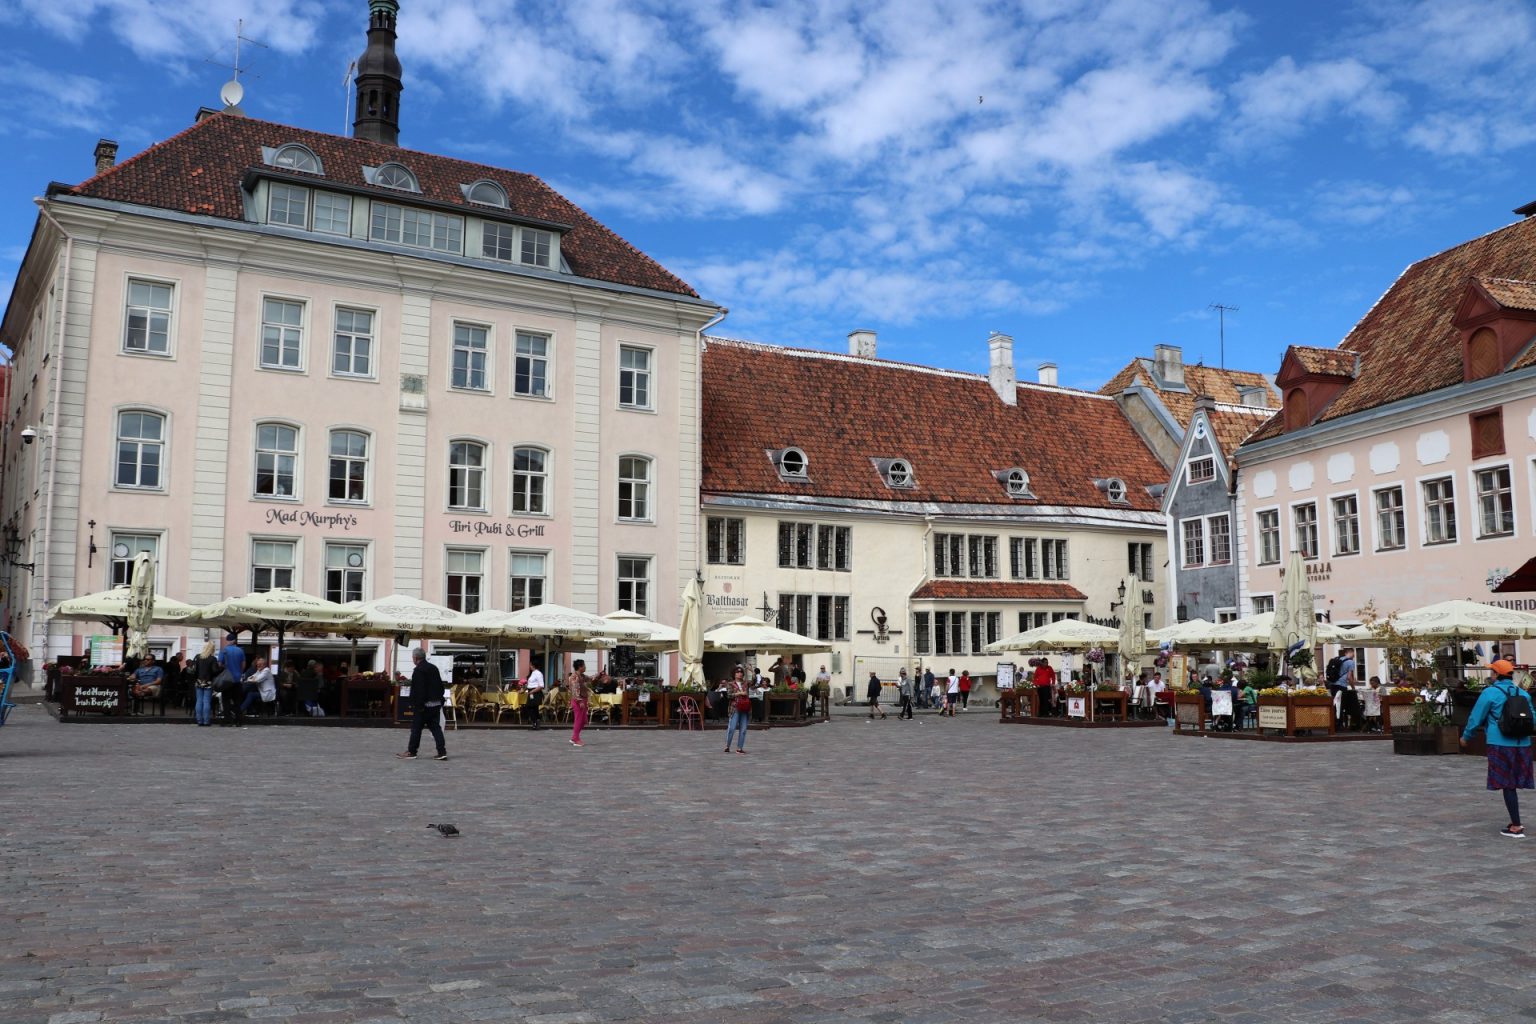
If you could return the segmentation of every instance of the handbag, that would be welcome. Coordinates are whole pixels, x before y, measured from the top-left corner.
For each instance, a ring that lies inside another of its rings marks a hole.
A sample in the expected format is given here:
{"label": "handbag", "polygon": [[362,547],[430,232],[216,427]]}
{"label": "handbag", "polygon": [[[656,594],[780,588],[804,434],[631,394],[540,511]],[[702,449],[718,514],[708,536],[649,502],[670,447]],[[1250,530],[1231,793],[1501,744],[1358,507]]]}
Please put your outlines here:
{"label": "handbag", "polygon": [[732,706],[733,710],[740,713],[750,713],[752,707],[750,697],[745,695],[738,695],[733,699]]}

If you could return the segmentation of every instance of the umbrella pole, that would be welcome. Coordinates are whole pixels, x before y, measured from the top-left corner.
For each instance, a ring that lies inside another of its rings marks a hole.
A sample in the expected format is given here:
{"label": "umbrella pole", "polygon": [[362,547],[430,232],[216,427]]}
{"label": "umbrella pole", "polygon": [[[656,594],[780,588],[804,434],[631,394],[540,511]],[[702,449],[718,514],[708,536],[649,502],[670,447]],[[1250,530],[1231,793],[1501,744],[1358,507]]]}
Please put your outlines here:
{"label": "umbrella pole", "polygon": [[351,646],[349,668],[349,678],[356,675],[357,654],[358,648],[358,638],[354,635],[351,639]]}

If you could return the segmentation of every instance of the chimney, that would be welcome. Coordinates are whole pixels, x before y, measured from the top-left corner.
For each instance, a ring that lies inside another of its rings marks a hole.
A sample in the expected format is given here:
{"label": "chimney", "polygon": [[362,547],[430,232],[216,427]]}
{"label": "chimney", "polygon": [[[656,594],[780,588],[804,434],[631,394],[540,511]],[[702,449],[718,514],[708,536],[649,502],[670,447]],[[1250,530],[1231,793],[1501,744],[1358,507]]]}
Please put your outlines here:
{"label": "chimney", "polygon": [[1017,405],[1017,380],[1014,366],[1013,351],[1014,340],[1011,336],[994,331],[988,337],[989,359],[989,383],[1002,401],[1008,405]]}
{"label": "chimney", "polygon": [[1181,348],[1177,346],[1159,344],[1154,347],[1155,372],[1160,384],[1171,389],[1181,389],[1185,387],[1184,368]]}
{"label": "chimney", "polygon": [[1240,403],[1244,406],[1256,408],[1268,408],[1270,395],[1267,387],[1260,385],[1239,388]]}
{"label": "chimney", "polygon": [[1051,386],[1053,387],[1058,386],[1058,370],[1057,365],[1053,362],[1045,362],[1038,365],[1038,382],[1042,385]]}
{"label": "chimney", "polygon": [[115,165],[118,148],[118,142],[103,138],[98,141],[94,149],[95,173],[99,175]]}
{"label": "chimney", "polygon": [[877,349],[876,332],[868,329],[857,329],[848,333],[848,351],[850,355],[868,358],[876,358]]}

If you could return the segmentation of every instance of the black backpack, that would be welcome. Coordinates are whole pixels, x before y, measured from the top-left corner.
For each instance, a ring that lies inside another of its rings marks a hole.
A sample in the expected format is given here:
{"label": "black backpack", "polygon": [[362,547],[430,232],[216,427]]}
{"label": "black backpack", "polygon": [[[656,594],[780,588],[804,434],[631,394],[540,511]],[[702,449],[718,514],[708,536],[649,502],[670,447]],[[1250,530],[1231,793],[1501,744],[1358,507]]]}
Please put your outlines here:
{"label": "black backpack", "polygon": [[1342,666],[1344,660],[1342,656],[1336,655],[1327,662],[1325,670],[1325,681],[1329,684],[1335,684],[1339,682]]}
{"label": "black backpack", "polygon": [[1533,721],[1531,704],[1528,697],[1517,688],[1512,687],[1506,691],[1501,688],[1505,698],[1498,722],[1499,732],[1507,739],[1530,738],[1533,734]]}

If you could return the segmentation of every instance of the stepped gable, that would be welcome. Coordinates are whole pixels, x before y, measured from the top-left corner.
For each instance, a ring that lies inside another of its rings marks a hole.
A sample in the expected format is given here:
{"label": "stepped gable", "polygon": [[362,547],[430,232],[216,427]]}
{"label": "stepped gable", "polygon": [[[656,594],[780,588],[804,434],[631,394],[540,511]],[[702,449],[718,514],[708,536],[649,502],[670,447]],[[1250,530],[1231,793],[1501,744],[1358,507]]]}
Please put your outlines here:
{"label": "stepped gable", "polygon": [[[219,112],[74,187],[57,192],[232,220],[246,219],[241,181],[249,169],[267,169],[293,177],[312,178],[317,188],[330,181],[409,205],[413,193],[370,185],[361,168],[399,161],[417,176],[423,199],[460,208],[466,213],[488,212],[466,200],[459,187],[486,178],[507,190],[510,215],[568,225],[560,250],[575,276],[698,298],[695,290],[532,175],[344,136],[332,135]],[[310,148],[323,163],[324,176],[310,176],[264,166],[261,149],[296,142]]]}
{"label": "stepped gable", "polygon": [[[1536,280],[1536,218],[1527,218],[1422,260],[1408,267],[1340,343],[1337,349],[1359,354],[1359,371],[1322,413],[1317,422],[1327,422],[1463,382],[1462,335],[1452,322],[1469,281],[1485,278],[1521,283]],[[1275,415],[1249,438],[1250,442],[1279,436],[1283,431],[1283,418]],[[1515,368],[1536,364],[1530,351],[1515,363]],[[1529,288],[1519,288],[1517,304],[1532,299]]]}
{"label": "stepped gable", "polygon": [[[1167,473],[1110,397],[1066,388],[1019,383],[1017,406],[1003,404],[984,376],[890,361],[709,337],[704,355],[703,489],[706,493],[820,497],[895,502],[971,503],[1007,506],[1054,505],[1157,512],[1160,504],[1146,488],[1166,483]],[[782,480],[767,451],[798,447],[807,455],[808,483]],[[871,458],[909,460],[916,486],[902,489],[888,487]],[[1017,467],[1027,471],[1032,499],[1013,499],[993,473]],[[1127,486],[1127,502],[1114,504],[1094,480],[1120,478]]]}

